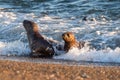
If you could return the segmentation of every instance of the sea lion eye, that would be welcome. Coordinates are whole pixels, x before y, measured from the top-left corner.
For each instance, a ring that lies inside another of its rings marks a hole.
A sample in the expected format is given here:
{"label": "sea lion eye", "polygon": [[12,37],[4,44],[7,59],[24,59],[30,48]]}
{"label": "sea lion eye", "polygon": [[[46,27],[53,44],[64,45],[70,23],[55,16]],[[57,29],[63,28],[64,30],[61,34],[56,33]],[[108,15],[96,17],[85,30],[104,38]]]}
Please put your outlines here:
{"label": "sea lion eye", "polygon": [[67,34],[68,37],[71,37],[69,36],[71,35]]}

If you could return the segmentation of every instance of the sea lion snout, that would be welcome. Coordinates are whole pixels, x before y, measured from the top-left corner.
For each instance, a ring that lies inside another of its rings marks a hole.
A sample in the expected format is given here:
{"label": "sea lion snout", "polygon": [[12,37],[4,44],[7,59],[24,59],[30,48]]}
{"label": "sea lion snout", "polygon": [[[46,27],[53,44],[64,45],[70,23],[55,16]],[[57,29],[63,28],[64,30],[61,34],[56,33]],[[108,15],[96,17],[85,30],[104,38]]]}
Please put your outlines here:
{"label": "sea lion snout", "polygon": [[28,20],[24,20],[23,23],[23,25],[25,28],[30,26],[31,24],[32,26],[32,22]]}
{"label": "sea lion snout", "polygon": [[73,42],[75,39],[75,37],[73,33],[71,32],[66,32],[62,34],[62,37],[65,42]]}
{"label": "sea lion snout", "polygon": [[24,24],[25,24],[32,22],[28,20],[24,20],[23,23]]}

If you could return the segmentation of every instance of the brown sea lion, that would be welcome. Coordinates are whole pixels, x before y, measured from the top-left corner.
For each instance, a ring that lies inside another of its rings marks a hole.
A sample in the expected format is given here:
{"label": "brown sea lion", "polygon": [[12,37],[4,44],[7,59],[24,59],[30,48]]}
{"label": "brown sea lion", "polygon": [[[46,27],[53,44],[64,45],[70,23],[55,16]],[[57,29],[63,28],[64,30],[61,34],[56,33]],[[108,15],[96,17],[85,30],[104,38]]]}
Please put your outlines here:
{"label": "brown sea lion", "polygon": [[38,31],[38,25],[37,24],[33,22],[28,20],[24,20],[23,23],[23,25],[27,33],[28,40],[29,42],[29,46],[31,50],[31,56],[34,57],[52,57],[54,54],[55,53],[52,45],[45,39],[44,38]]}
{"label": "brown sea lion", "polygon": [[71,32],[66,32],[62,34],[62,37],[65,43],[64,45],[64,49],[67,53],[71,48],[75,47],[81,49],[83,46],[84,48],[84,42],[78,42],[75,38],[74,34]]}

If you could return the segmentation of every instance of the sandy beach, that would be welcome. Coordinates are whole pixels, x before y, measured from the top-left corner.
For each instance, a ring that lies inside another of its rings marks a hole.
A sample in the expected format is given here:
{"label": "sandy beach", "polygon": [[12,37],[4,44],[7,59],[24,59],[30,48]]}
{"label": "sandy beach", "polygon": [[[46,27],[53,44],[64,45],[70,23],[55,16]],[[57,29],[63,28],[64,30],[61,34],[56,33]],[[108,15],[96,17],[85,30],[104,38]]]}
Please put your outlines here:
{"label": "sandy beach", "polygon": [[0,56],[0,80],[119,80],[120,78],[120,64],[116,63],[101,63],[85,62],[65,61],[61,60],[45,59],[36,58],[20,57],[12,57]]}

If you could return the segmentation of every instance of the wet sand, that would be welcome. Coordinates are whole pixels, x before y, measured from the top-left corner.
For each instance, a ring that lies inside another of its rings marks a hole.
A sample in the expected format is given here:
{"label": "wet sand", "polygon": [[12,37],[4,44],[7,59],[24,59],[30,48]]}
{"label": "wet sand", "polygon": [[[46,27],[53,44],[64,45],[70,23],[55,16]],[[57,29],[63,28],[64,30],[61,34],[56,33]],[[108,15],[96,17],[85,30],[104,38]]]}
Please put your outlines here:
{"label": "wet sand", "polygon": [[24,57],[12,57],[0,56],[0,80],[120,80],[120,64],[118,63],[100,63],[96,62],[96,63],[91,62],[87,62],[81,61],[82,62],[70,61],[61,60],[47,59],[34,58]]}

